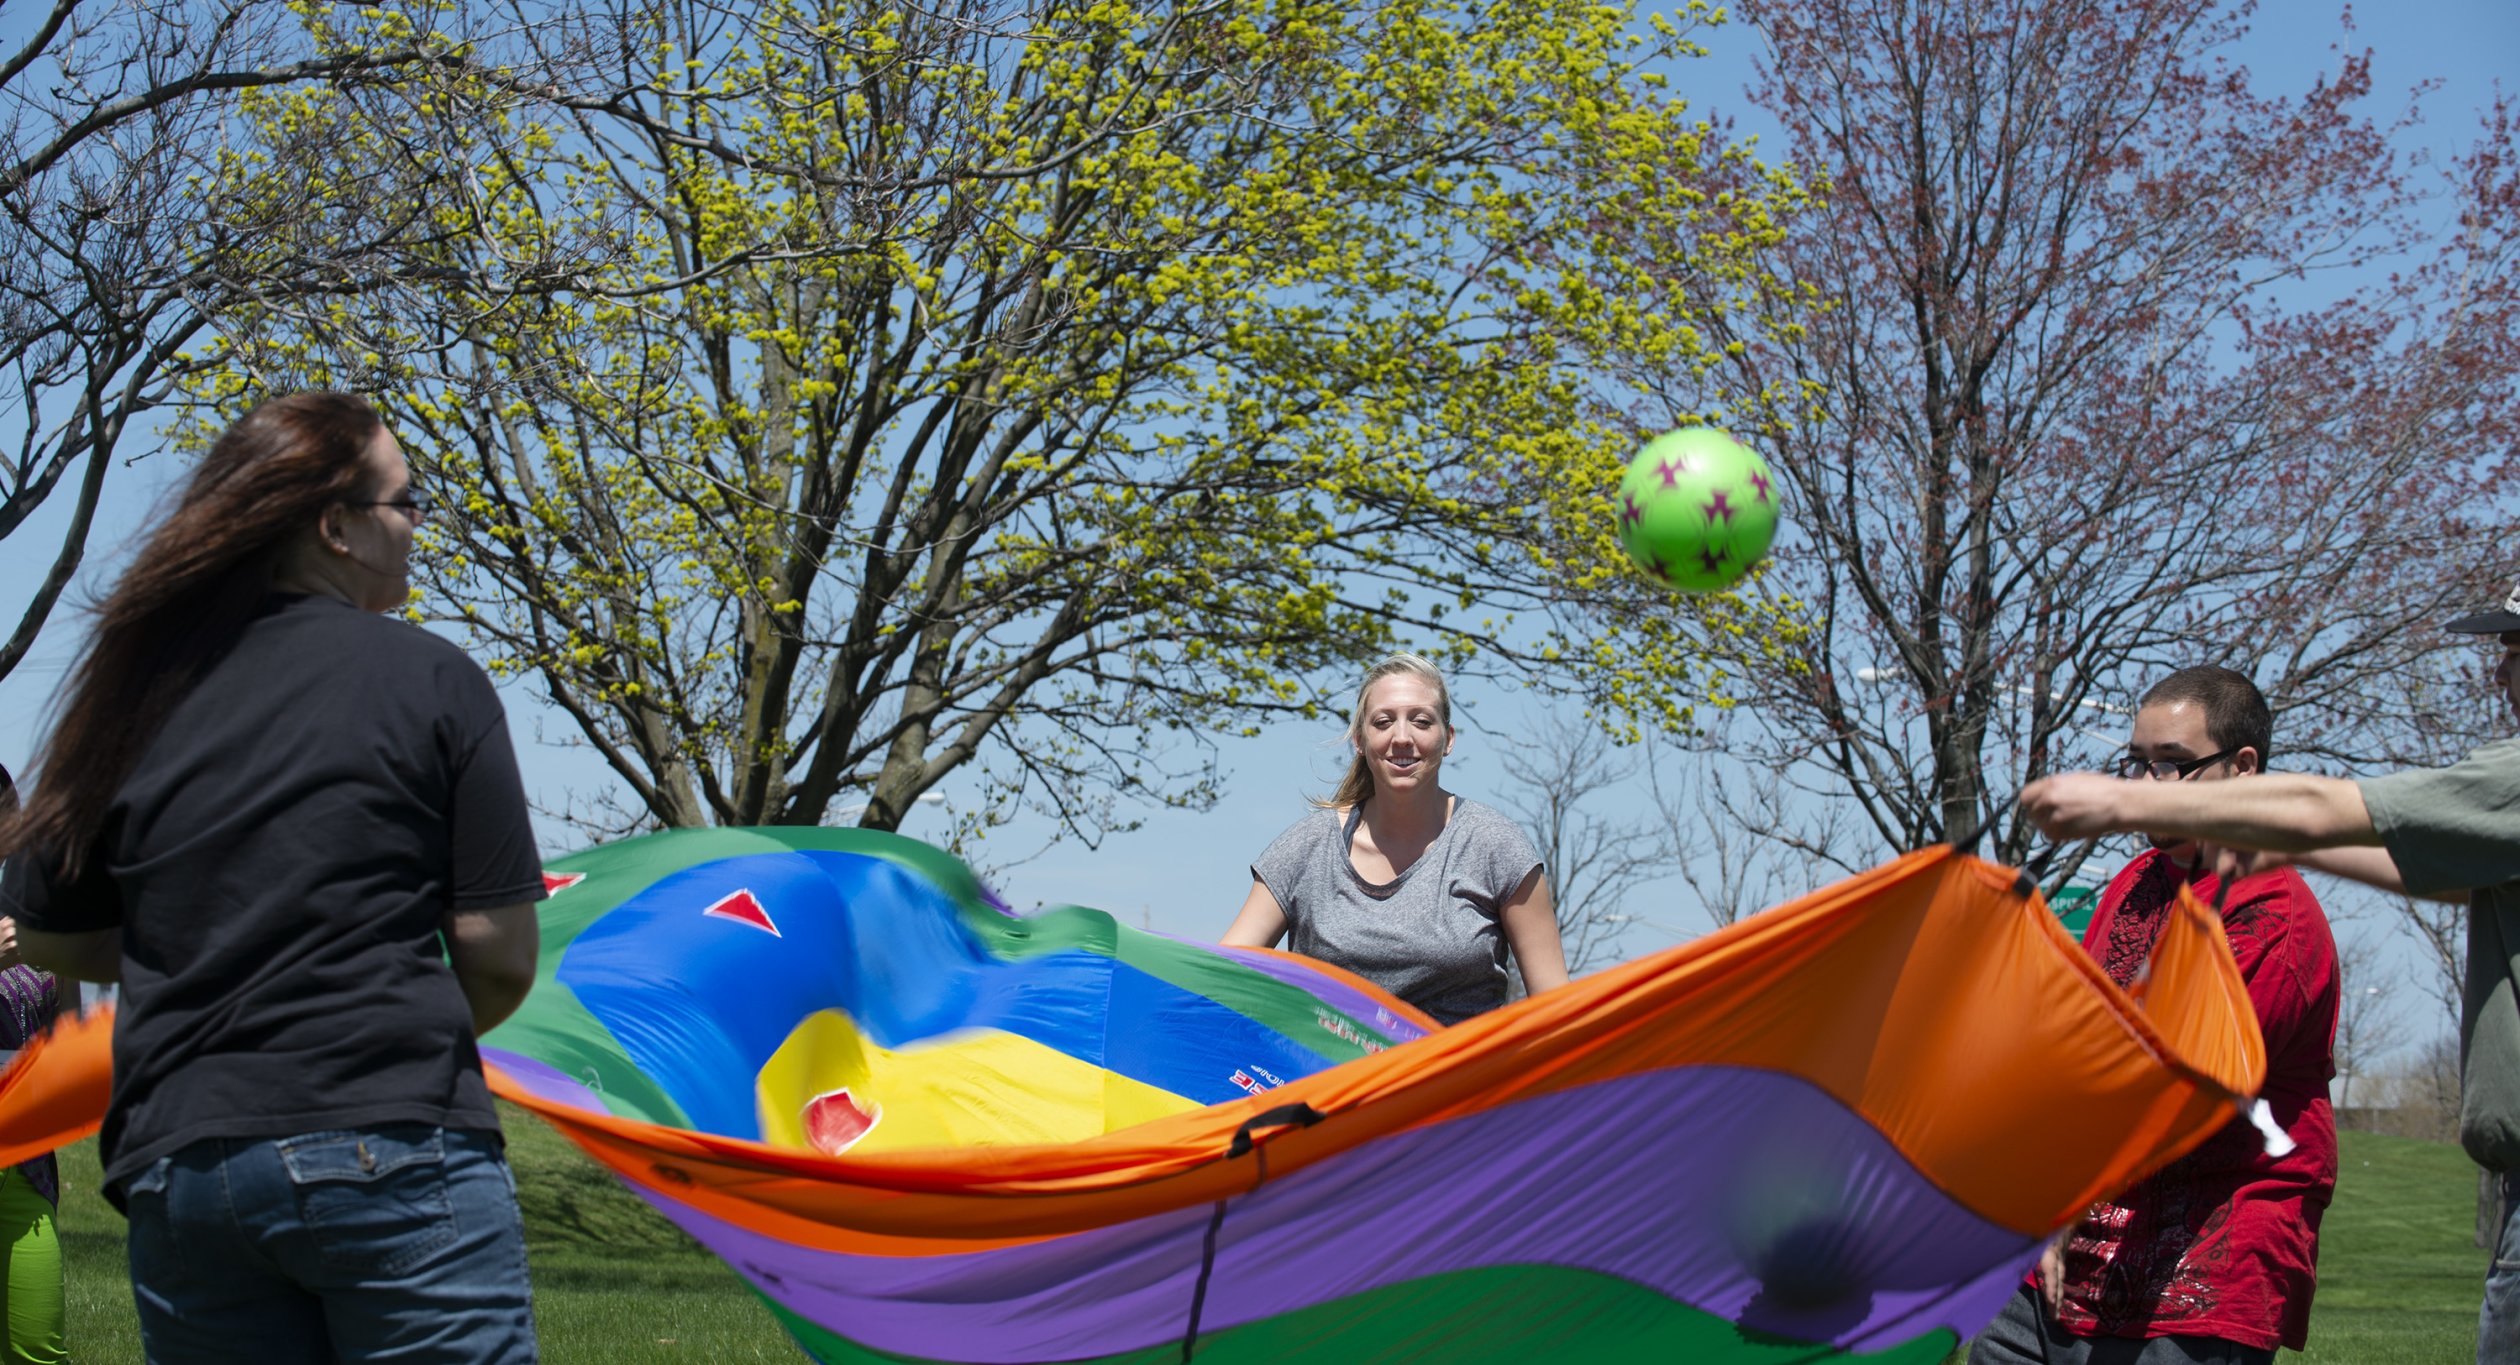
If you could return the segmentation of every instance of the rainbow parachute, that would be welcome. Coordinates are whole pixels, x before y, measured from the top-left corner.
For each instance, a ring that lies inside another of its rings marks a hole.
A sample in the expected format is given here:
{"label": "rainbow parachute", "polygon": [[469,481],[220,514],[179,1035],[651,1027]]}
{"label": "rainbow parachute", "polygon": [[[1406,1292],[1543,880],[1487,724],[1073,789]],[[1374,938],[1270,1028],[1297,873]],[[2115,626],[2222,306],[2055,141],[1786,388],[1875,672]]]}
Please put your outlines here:
{"label": "rainbow parachute", "polygon": [[[745,1276],[808,1351],[824,1361],[1530,1360],[1658,1355],[1709,1361],[1939,1360],[1997,1311],[2052,1229],[2220,1129],[2263,1073],[2263,1045],[2214,915],[2189,900],[2166,929],[2140,1003],[2111,986],[2012,872],[1942,849],[1918,853],[1700,940],[1443,1031],[1353,977],[1288,955],[1219,949],[1132,930],[1088,909],[1017,918],[995,905],[959,863],[909,840],[845,830],[685,831],[625,842],[555,864],[539,985],[524,1011],[483,1041],[495,1089],[551,1122]],[[87,1020],[0,1078],[0,1163],[91,1130],[103,1101],[103,1034]]]}

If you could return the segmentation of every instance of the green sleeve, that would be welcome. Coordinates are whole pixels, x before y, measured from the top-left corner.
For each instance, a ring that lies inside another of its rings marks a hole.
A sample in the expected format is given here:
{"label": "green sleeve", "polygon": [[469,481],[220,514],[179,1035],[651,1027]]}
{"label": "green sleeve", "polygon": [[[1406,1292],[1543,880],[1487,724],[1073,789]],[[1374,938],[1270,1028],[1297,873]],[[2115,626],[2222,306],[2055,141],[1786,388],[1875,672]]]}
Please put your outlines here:
{"label": "green sleeve", "polygon": [[2445,891],[2494,887],[2520,879],[2520,738],[2487,745],[2450,768],[2403,771],[2358,783],[2372,821],[2410,894],[2422,896]]}

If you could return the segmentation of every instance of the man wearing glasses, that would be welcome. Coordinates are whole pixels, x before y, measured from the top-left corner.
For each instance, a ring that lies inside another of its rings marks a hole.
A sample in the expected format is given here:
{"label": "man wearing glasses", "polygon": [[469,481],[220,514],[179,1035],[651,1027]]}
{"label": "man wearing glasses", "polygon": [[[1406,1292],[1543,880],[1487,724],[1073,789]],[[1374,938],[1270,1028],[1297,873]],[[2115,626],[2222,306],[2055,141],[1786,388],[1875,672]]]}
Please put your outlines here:
{"label": "man wearing glasses", "polygon": [[[2211,851],[2189,833],[2135,820],[2112,828],[2146,833],[2152,847],[2109,881],[2083,946],[2120,987],[2136,986],[2183,885],[2220,912],[2267,1045],[2268,1073],[2260,1095],[2293,1144],[2283,1155],[2270,1154],[2256,1127],[2242,1119],[2114,1199],[2099,1201],[2041,1260],[2037,1272],[1972,1349],[1971,1365],[2166,1365],[2170,1362],[2271,1363],[2279,1345],[2299,1349],[2306,1339],[2319,1223],[2335,1186],[2337,1145],[2328,1094],[2340,986],[2333,940],[2324,913],[2298,874],[2283,867],[2239,879],[2225,893]],[[2260,784],[2271,746],[2271,711],[2256,685],[2233,670],[2200,666],[2169,674],[2142,697],[2116,780],[2095,778],[2119,793],[2178,791],[2211,802]]]}
{"label": "man wearing glasses", "polygon": [[[2478,1345],[2479,1363],[2520,1361],[2520,996],[2514,995],[2520,951],[2520,739],[2488,744],[2449,769],[2407,771],[2359,781],[2290,774],[2265,778],[2201,800],[2197,792],[2150,785],[2140,792],[2086,773],[2033,782],[2022,794],[2023,810],[2052,838],[2082,838],[2116,830],[2171,830],[2218,845],[2217,868],[2232,872],[2288,860],[2404,894],[2469,904],[2469,930],[2462,1013],[2461,1138],[2471,1157],[2501,1180],[2504,1209],[2497,1247],[2487,1276]],[[2501,606],[2447,623],[2451,632],[2498,636],[2502,649],[2492,680],[2520,718],[2520,587]]]}

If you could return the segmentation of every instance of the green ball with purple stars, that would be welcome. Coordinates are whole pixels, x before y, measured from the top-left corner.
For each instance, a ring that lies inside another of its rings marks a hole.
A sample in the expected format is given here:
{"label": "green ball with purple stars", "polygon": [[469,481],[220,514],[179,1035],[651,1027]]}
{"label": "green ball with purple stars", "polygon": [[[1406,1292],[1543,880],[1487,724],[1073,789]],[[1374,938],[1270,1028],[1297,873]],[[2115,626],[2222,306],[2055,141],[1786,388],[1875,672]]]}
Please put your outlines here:
{"label": "green ball with purple stars", "polygon": [[1646,444],[1629,466],[1616,494],[1617,533],[1625,549],[1647,575],[1668,586],[1695,593],[1721,591],[1737,583],[1768,550],[1777,526],[1780,490],[1763,458],[1725,432],[1707,427],[1667,432]]}

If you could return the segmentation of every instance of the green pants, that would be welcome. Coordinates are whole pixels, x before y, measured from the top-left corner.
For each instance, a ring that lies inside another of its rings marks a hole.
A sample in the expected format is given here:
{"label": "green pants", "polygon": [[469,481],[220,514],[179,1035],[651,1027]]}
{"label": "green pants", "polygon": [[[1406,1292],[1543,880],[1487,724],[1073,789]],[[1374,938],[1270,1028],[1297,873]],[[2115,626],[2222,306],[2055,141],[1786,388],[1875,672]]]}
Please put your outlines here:
{"label": "green pants", "polygon": [[0,1169],[0,1254],[5,1256],[5,1278],[0,1278],[0,1321],[5,1321],[5,1341],[0,1343],[0,1362],[54,1365],[69,1360],[64,1345],[66,1314],[64,1272],[52,1205],[36,1192],[16,1169]]}

